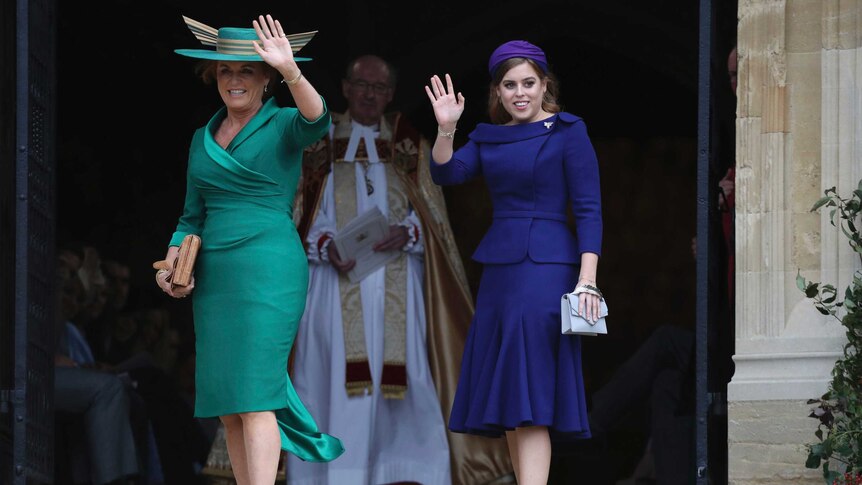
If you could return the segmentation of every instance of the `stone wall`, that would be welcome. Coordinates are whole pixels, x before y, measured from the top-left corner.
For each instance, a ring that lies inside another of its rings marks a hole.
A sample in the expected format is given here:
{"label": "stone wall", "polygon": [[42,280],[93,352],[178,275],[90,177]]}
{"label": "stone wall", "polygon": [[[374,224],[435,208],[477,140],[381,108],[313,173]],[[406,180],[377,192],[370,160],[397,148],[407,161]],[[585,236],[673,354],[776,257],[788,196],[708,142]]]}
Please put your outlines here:
{"label": "stone wall", "polygon": [[818,471],[804,469],[805,444],[815,440],[816,421],[808,417],[807,399],[820,396],[827,388],[832,366],[845,339],[839,322],[820,315],[795,286],[797,270],[808,279],[845,287],[858,264],[844,238],[828,221],[828,215],[809,211],[825,189],[836,185],[840,193],[848,194],[862,177],[862,127],[860,85],[862,81],[862,52],[859,48],[862,31],[862,4],[857,0],[740,0],[738,15],[739,78],[737,114],[736,319],[735,374],[728,388],[730,484],[824,483]]}

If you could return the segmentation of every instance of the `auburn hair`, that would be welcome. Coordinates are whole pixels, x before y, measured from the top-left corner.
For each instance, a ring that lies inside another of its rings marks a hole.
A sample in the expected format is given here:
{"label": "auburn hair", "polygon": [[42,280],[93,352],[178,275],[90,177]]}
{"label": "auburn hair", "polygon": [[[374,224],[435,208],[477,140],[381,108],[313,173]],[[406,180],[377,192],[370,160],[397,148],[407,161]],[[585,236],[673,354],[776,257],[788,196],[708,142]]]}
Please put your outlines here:
{"label": "auburn hair", "polygon": [[503,106],[500,97],[497,93],[497,89],[506,73],[511,69],[524,63],[529,64],[532,68],[546,84],[546,89],[542,101],[542,110],[551,113],[557,113],[563,110],[558,102],[559,90],[559,83],[552,72],[543,70],[541,66],[531,59],[520,57],[515,57],[502,62],[496,69],[489,87],[489,96],[488,111],[491,122],[495,124],[505,124],[513,119]]}

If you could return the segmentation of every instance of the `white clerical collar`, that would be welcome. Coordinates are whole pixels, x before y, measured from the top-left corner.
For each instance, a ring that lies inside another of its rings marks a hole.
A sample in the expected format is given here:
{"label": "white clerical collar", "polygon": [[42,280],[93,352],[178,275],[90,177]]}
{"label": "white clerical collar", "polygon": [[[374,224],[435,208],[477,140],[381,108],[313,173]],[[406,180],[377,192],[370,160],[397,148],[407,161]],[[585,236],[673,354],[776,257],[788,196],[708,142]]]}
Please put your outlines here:
{"label": "white clerical collar", "polygon": [[356,154],[358,148],[358,144],[360,139],[364,140],[369,163],[378,163],[380,160],[376,148],[375,138],[379,137],[379,124],[371,126],[366,126],[351,119],[351,132],[344,158],[345,161],[354,162]]}

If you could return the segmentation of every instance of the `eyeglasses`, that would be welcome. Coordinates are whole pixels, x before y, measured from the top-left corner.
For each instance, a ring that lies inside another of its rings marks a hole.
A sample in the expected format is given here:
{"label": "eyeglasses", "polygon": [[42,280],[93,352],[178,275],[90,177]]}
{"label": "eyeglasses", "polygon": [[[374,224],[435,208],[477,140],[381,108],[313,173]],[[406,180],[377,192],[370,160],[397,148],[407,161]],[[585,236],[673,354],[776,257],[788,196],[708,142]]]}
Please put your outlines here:
{"label": "eyeglasses", "polygon": [[370,87],[374,93],[378,95],[382,95],[387,93],[391,86],[383,83],[377,83],[371,84],[366,81],[362,80],[357,80],[355,81],[350,81],[349,84],[356,90],[365,92]]}

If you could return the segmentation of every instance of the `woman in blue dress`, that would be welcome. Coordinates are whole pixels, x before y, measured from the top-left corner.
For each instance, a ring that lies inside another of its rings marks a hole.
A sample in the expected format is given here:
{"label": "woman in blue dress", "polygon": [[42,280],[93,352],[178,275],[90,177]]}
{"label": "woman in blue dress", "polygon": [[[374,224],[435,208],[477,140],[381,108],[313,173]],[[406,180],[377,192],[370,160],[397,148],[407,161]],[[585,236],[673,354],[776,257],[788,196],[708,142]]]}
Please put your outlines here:
{"label": "woman in blue dress", "polygon": [[[598,162],[582,119],[561,109],[557,102],[558,84],[540,47],[517,39],[500,45],[490,57],[489,123],[478,123],[463,147],[453,150],[454,131],[466,104],[462,94],[455,91],[451,77],[446,73],[444,83],[436,74],[425,88],[438,122],[438,134],[432,150],[431,175],[438,185],[457,185],[481,175],[491,194],[494,211],[492,224],[472,257],[483,266],[474,317],[470,327],[449,425],[451,431],[495,437],[505,435],[519,485],[547,484],[553,439],[578,439],[590,437],[580,358],[581,337],[561,334],[560,297],[575,288],[588,290],[579,294],[580,311],[589,319],[597,320],[600,302],[595,276],[603,237]],[[567,208],[573,217],[575,232],[569,229]]]}

